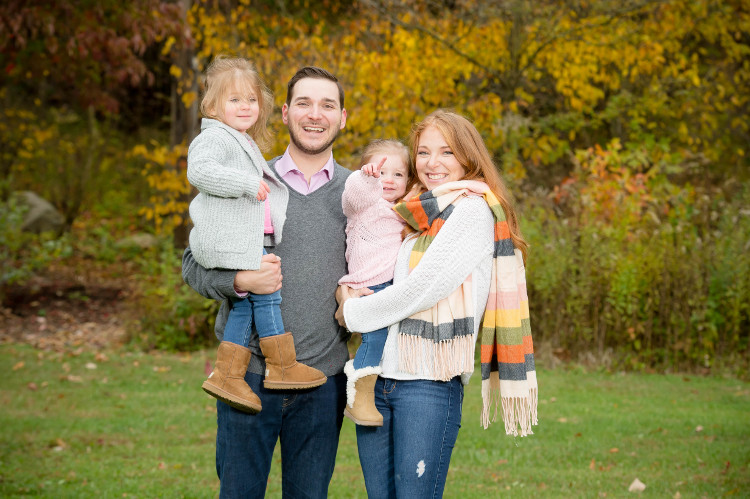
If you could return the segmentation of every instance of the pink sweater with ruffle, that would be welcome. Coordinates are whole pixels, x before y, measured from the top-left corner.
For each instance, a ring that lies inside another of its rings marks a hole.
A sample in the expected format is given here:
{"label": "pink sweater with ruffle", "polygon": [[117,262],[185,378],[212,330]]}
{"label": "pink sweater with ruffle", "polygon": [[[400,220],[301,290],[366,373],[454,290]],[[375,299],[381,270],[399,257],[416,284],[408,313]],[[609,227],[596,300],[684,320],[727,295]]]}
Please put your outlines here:
{"label": "pink sweater with ruffle", "polygon": [[379,179],[364,175],[359,171],[355,171],[347,179],[342,199],[343,214],[348,218],[346,229],[347,241],[346,257],[348,264],[348,274],[339,280],[339,284],[344,284],[356,289],[383,283],[392,279],[398,252],[402,242],[401,232],[405,224],[402,218],[392,210],[393,204],[382,198],[382,186]]}

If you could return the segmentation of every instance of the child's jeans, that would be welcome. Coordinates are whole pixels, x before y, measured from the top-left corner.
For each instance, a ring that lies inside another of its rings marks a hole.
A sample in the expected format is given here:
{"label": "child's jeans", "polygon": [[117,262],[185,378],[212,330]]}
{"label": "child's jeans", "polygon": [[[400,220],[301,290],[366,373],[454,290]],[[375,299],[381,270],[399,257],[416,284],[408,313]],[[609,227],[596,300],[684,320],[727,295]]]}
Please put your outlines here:
{"label": "child's jeans", "polygon": [[[280,310],[281,297],[280,290],[270,294],[250,294],[243,298],[231,298],[231,307],[225,328],[223,340],[247,347],[252,330],[253,322],[260,338],[277,335],[285,333]],[[263,254],[267,254],[264,248]]]}
{"label": "child's jeans", "polygon": [[[388,327],[366,333],[362,333],[362,342],[355,355],[352,366],[356,369],[360,369],[364,367],[374,367],[379,365],[381,360],[388,332]],[[380,291],[391,285],[394,281],[390,280],[391,281],[368,287],[375,292]]]}

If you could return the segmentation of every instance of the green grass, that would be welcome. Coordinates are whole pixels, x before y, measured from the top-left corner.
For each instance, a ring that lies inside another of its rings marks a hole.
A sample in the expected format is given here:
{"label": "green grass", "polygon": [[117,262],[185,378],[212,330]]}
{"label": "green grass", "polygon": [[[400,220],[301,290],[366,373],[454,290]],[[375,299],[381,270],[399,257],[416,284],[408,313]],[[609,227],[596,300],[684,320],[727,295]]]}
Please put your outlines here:
{"label": "green grass", "polygon": [[[452,460],[445,497],[631,497],[627,487],[636,477],[647,485],[643,497],[711,497],[750,496],[750,385],[734,379],[671,375],[625,375],[562,369],[553,371],[540,370],[540,424],[530,438],[506,437],[499,423],[484,431],[479,424],[480,396],[476,376],[466,391],[462,426]],[[107,352],[105,359],[86,352],[77,354],[38,351],[24,345],[0,345],[0,369],[6,377],[0,391],[0,497],[217,497],[218,485],[214,469],[215,410],[213,401],[199,389],[208,352],[190,355]],[[345,421],[330,496],[337,498],[366,498],[357,456],[353,424]],[[275,456],[267,497],[280,497],[280,457]]]}

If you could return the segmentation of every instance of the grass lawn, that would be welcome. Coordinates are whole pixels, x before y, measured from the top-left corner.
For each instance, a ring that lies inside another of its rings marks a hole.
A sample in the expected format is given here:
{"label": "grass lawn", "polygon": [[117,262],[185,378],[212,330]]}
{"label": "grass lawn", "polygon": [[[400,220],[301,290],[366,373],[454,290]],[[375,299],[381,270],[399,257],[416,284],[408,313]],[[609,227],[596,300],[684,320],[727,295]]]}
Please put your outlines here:
{"label": "grass lawn", "polygon": [[[631,497],[628,487],[637,478],[646,485],[643,497],[750,497],[750,384],[733,379],[672,375],[609,374],[576,369],[540,370],[540,424],[530,438],[506,437],[499,422],[485,431],[479,424],[480,395],[477,375],[466,390],[462,427],[453,456],[445,496],[449,498],[512,497]],[[7,377],[0,390],[0,497],[169,497],[214,498],[219,492],[214,468],[215,402],[200,390],[205,363],[213,352],[189,355],[122,352],[43,352],[24,345],[0,345],[0,369]],[[356,450],[353,424],[345,420],[330,498],[366,498]],[[268,497],[280,497],[280,458],[277,453],[269,482]]]}

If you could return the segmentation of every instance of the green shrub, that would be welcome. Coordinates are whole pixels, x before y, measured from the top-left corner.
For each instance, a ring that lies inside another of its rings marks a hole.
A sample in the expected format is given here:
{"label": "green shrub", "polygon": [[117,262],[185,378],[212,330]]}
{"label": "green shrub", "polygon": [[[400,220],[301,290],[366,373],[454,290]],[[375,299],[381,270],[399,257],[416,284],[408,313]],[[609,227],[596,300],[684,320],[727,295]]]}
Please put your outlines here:
{"label": "green shrub", "polygon": [[140,292],[135,304],[139,317],[139,332],[134,339],[147,349],[161,349],[187,351],[206,347],[215,341],[214,320],[218,310],[218,302],[203,298],[182,281],[181,262],[182,251],[173,249],[171,240],[164,240],[160,247],[147,251],[142,255],[138,279]]}
{"label": "green shrub", "polygon": [[656,166],[640,174],[625,166],[628,156],[611,150],[580,153],[576,176],[546,199],[533,199],[523,217],[524,232],[531,245],[528,279],[532,320],[536,337],[574,356],[589,353],[614,356],[621,367],[690,370],[732,365],[735,370],[747,370],[750,327],[750,217],[750,188],[728,185],[725,189],[675,185]]}
{"label": "green shrub", "polygon": [[[72,251],[72,242],[69,234],[64,234],[60,237],[51,233],[34,234],[20,230],[28,207],[19,201],[15,195],[11,194],[5,199],[0,201],[0,303],[3,299],[6,287],[23,282],[31,277],[36,272],[47,267],[50,263],[70,255]],[[6,190],[9,182],[3,179],[0,183],[0,190]]]}

